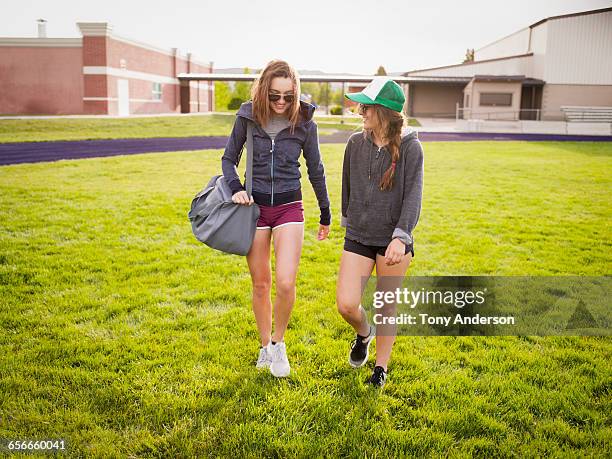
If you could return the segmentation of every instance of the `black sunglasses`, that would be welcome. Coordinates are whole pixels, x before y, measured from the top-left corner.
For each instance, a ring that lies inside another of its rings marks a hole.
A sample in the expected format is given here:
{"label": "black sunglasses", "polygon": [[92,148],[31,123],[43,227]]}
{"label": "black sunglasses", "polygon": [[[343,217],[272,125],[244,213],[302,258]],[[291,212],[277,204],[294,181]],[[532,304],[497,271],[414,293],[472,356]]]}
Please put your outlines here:
{"label": "black sunglasses", "polygon": [[293,94],[289,94],[283,95],[279,94],[275,94],[270,93],[268,96],[269,101],[274,102],[278,102],[282,97],[286,103],[291,103],[294,101],[295,97]]}

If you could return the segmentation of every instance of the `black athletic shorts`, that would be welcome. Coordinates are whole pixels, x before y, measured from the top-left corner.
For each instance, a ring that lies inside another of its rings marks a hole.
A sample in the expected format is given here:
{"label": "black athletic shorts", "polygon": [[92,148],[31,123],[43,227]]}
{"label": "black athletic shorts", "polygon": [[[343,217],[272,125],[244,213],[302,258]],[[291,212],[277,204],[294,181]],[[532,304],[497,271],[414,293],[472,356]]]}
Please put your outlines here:
{"label": "black athletic shorts", "polygon": [[[387,249],[387,246],[377,246],[365,245],[345,237],[344,250],[354,253],[376,260],[376,255],[379,254],[384,256]],[[413,245],[411,244],[405,246],[405,254],[410,252],[414,258],[414,252]]]}

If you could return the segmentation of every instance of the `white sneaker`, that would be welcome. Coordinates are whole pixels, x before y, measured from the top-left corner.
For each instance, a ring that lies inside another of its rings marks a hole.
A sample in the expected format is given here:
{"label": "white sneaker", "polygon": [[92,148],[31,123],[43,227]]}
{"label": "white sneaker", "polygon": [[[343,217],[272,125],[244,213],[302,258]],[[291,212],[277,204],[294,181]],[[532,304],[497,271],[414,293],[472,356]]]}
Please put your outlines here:
{"label": "white sneaker", "polygon": [[277,343],[270,346],[271,356],[271,360],[270,371],[274,377],[287,377],[290,373],[290,367],[287,356],[286,351],[286,347],[284,341],[282,341]]}
{"label": "white sneaker", "polygon": [[264,347],[260,348],[259,356],[256,364],[256,368],[258,369],[262,369],[269,368],[272,360],[271,361],[271,356],[270,349],[269,349],[271,345],[270,343]]}

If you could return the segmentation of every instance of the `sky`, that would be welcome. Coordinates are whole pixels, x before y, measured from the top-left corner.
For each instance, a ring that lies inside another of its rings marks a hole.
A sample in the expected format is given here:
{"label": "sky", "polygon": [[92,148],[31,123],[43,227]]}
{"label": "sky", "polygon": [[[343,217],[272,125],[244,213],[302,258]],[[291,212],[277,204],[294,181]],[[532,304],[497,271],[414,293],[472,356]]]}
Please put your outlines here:
{"label": "sky", "polygon": [[174,2],[154,0],[105,0],[101,1],[65,0],[22,0],[5,2],[0,8],[0,37],[37,37],[36,19],[47,19],[47,36],[52,37],[81,37],[76,22],[109,22],[117,35],[166,49],[178,48],[182,54],[191,52],[196,59],[206,62],[213,61],[215,68],[239,67],[262,68],[271,59],[284,59],[297,69],[341,73],[374,74],[380,64],[389,72],[401,72],[461,63],[468,48],[477,49],[550,16],[610,7],[612,1],[590,0],[466,0],[462,1],[320,0],[301,1],[179,0]]}

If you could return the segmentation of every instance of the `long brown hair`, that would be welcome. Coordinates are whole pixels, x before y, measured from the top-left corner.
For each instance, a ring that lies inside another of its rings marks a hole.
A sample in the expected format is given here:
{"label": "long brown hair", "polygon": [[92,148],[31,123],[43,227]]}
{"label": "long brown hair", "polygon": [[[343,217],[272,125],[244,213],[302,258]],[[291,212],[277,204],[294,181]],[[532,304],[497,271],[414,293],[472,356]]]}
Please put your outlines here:
{"label": "long brown hair", "polygon": [[300,109],[300,97],[301,91],[299,75],[287,62],[280,60],[273,60],[266,65],[252,87],[251,93],[253,104],[253,112],[256,122],[261,126],[265,126],[269,121],[271,114],[270,101],[269,103],[268,96],[273,78],[279,77],[284,78],[289,78],[292,80],[294,89],[294,99],[287,109],[287,113],[292,132],[293,131],[299,119]]}
{"label": "long brown hair", "polygon": [[[378,139],[386,145],[391,154],[391,158],[392,164],[384,173],[379,184],[381,190],[385,191],[392,188],[396,165],[399,159],[402,129],[405,124],[405,118],[403,114],[377,104],[367,106],[369,110],[373,111],[375,121],[377,126],[374,130]],[[373,134],[372,130],[367,130],[364,134]]]}

